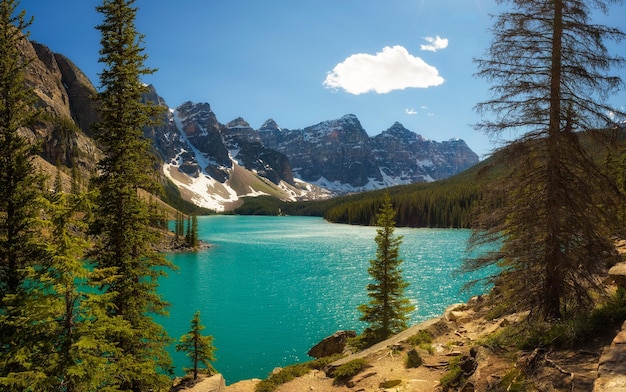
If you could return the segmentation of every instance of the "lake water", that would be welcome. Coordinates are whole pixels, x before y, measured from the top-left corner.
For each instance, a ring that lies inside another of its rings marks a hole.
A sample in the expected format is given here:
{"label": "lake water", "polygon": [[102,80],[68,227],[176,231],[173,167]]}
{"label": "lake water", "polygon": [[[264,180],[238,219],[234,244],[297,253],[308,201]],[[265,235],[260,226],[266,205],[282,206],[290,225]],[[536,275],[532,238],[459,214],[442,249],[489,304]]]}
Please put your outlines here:
{"label": "lake water", "polygon": [[[212,216],[198,218],[199,238],[211,244],[211,248],[197,253],[173,254],[167,257],[180,268],[160,281],[160,294],[171,303],[170,318],[160,320],[172,338],[177,339],[189,329],[189,323],[195,311],[200,310],[205,335],[214,335],[217,360],[213,366],[224,375],[228,384],[244,379],[265,377],[276,367],[310,360],[306,353],[317,342],[338,330],[347,329],[364,330],[356,306],[368,302],[367,291],[369,260],[375,257],[376,245],[374,241],[377,228],[332,224],[315,217]],[[438,316],[451,304],[466,301],[473,293],[460,293],[462,286],[471,277],[452,273],[460,266],[465,255],[465,246],[470,234],[468,230],[436,229],[399,229],[395,233],[404,237],[400,250],[403,261],[403,278],[411,284],[404,293],[417,306],[410,320],[414,323]],[[189,364],[184,354],[171,351],[178,375]]]}

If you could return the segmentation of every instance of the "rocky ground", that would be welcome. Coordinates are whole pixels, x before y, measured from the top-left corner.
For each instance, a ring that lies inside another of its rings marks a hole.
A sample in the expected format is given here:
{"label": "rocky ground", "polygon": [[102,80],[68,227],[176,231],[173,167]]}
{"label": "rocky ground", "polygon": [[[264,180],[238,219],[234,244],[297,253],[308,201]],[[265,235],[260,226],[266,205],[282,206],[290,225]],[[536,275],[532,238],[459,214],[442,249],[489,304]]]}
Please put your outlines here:
{"label": "rocky ground", "polygon": [[[449,309],[440,320],[434,320],[414,326],[400,334],[367,350],[352,355],[335,363],[337,365],[355,358],[366,358],[370,367],[343,384],[337,384],[336,379],[328,377],[325,372],[317,370],[278,387],[278,392],[303,392],[308,391],[327,392],[377,392],[381,391],[398,392],[421,392],[442,391],[441,380],[448,370],[450,361],[456,357],[462,358],[461,365],[466,371],[466,379],[449,391],[514,391],[522,377],[526,379],[531,391],[594,391],[593,385],[598,375],[598,364],[604,349],[611,345],[615,333],[587,342],[582,346],[572,350],[513,352],[486,344],[484,337],[517,320],[515,316],[489,320],[470,307],[464,305]],[[416,349],[425,362],[422,366],[406,369],[405,362],[409,351],[414,348],[408,341],[408,337],[425,328],[435,335],[433,342]],[[253,392],[258,380],[246,380],[226,387],[225,392]]]}

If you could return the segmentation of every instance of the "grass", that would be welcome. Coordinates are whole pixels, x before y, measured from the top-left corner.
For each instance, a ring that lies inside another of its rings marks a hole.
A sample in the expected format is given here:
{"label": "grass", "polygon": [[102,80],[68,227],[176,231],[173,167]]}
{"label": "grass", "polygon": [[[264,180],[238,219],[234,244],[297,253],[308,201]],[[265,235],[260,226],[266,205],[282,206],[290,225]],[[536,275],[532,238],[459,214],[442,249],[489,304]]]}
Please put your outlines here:
{"label": "grass", "polygon": [[420,330],[415,334],[411,336],[410,336],[408,340],[411,345],[415,346],[419,346],[425,344],[429,344],[433,342],[433,336],[429,331],[425,330]]}
{"label": "grass", "polygon": [[447,372],[440,378],[440,384],[444,391],[459,386],[463,381],[463,371],[460,366],[460,356],[456,356],[451,359],[449,363],[449,368]]}
{"label": "grass", "polygon": [[525,392],[529,390],[528,383],[522,371],[518,368],[514,368],[503,376],[499,383],[501,390],[512,392]]}
{"label": "grass", "polygon": [[364,370],[370,366],[366,359],[362,358],[358,358],[350,361],[340,366],[335,369],[332,375],[335,379],[334,384],[337,385],[341,385],[345,384],[353,377],[360,373]]}
{"label": "grass", "polygon": [[358,358],[350,361],[340,366],[333,372],[333,376],[337,378],[351,378],[358,374],[368,367],[370,366],[366,359],[362,358]]}
{"label": "grass", "polygon": [[255,388],[255,392],[273,392],[281,385],[301,376],[308,374],[311,370],[315,369],[320,370],[329,364],[344,356],[340,354],[321,358],[306,363],[290,365],[285,367],[278,371],[272,374],[266,379],[259,382]]}

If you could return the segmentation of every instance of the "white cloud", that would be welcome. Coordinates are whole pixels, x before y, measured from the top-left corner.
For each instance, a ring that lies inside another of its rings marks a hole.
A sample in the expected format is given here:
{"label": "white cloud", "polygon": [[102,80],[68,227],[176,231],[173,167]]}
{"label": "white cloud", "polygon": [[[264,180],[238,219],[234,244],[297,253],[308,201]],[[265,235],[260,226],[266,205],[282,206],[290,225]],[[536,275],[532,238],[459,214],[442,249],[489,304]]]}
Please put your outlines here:
{"label": "white cloud", "polygon": [[409,115],[413,115],[417,114],[417,112],[414,108],[408,109],[410,108],[406,108],[405,111],[406,114]]}
{"label": "white cloud", "polygon": [[418,57],[413,57],[403,46],[394,46],[385,48],[374,55],[361,53],[352,55],[347,58],[341,63],[337,64],[332,71],[328,72],[327,76],[323,84],[328,88],[342,89],[349,93],[357,95],[373,91],[380,94],[388,93],[394,90],[400,90],[408,88],[426,88],[441,85],[445,80],[438,74],[438,70]]}
{"label": "white cloud", "polygon": [[425,51],[429,51],[436,52],[437,50],[446,48],[448,45],[448,39],[439,37],[440,36],[435,36],[437,37],[424,37],[424,41],[425,40],[430,43],[428,44],[430,45],[421,45],[421,50]]}

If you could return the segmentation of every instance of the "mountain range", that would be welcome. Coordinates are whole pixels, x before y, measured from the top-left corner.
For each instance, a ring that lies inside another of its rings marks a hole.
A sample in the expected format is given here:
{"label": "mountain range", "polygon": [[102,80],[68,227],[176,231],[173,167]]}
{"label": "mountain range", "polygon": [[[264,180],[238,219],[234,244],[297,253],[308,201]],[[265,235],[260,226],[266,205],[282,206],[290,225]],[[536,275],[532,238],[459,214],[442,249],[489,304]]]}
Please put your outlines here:
{"label": "mountain range", "polygon": [[[241,117],[224,124],[220,122],[208,103],[187,102],[171,109],[154,88],[150,86],[143,99],[165,107],[161,126],[145,127],[144,135],[152,140],[163,174],[177,186],[183,198],[203,207],[218,211],[230,210],[238,206],[246,196],[270,195],[283,200],[307,200],[331,197],[335,195],[383,188],[394,185],[433,181],[445,178],[469,168],[479,161],[478,156],[460,139],[439,142],[428,140],[397,123],[373,138],[365,131],[356,116],[348,114],[340,118],[293,130],[282,128],[271,118],[258,129],[254,129]],[[30,41],[20,49],[27,58],[34,59],[28,66],[26,81],[33,89],[37,97],[36,105],[46,113],[42,120],[23,131],[29,139],[41,142],[44,147],[42,157],[52,165],[61,164],[87,174],[94,172],[100,152],[91,138],[90,127],[99,117],[92,97],[96,90],[83,72],[64,56],[53,52],[45,46]]]}

